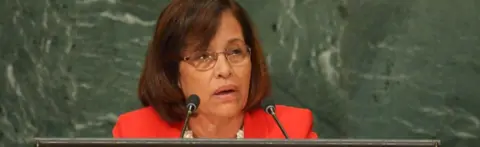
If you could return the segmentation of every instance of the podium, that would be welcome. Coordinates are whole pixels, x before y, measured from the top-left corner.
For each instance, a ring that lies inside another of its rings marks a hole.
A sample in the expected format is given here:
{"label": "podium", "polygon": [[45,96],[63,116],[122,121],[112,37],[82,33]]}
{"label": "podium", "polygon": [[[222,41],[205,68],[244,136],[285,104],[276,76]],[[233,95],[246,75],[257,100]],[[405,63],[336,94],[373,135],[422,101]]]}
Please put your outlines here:
{"label": "podium", "polygon": [[283,140],[274,140],[252,139],[243,139],[239,140],[227,139],[127,139],[93,138],[36,138],[35,147],[160,147],[164,146],[173,147],[199,147],[197,146],[206,147],[440,147],[440,140],[362,140],[340,139],[327,139]]}

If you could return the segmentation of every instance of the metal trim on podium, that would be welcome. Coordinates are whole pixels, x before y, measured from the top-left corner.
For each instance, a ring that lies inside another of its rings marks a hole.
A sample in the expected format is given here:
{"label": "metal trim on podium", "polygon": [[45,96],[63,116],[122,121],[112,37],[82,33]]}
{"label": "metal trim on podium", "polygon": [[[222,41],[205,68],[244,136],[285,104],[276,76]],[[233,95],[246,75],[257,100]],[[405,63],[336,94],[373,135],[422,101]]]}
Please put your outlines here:
{"label": "metal trim on podium", "polygon": [[146,147],[169,146],[183,147],[200,146],[227,146],[231,147],[250,146],[260,147],[293,146],[304,147],[302,146],[317,147],[440,147],[440,140],[373,140],[351,139],[316,139],[294,140],[276,140],[254,139],[239,139],[241,140],[233,139],[122,139],[100,138],[35,138],[36,143],[36,147],[111,147]]}

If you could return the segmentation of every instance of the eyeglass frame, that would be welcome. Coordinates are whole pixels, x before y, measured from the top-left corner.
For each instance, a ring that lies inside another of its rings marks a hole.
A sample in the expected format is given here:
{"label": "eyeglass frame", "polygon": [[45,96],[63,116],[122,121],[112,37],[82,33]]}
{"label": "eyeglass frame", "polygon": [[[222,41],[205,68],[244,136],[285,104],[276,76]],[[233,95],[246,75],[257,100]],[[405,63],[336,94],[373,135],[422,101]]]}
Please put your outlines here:
{"label": "eyeglass frame", "polygon": [[[231,62],[229,58],[225,55],[225,52],[228,52],[228,50],[224,50],[226,51],[218,52],[213,52],[214,54],[213,53],[214,57],[213,55],[214,62],[213,66],[210,67],[205,69],[200,69],[191,62],[189,62],[191,57],[192,56],[186,56],[181,59],[181,61],[183,61],[194,67],[194,68],[198,70],[203,71],[209,70],[215,66],[218,60],[218,58],[220,54],[224,54],[225,57],[229,64],[231,64]],[[243,44],[246,46],[247,50],[247,55],[245,56],[251,56],[251,47],[247,46],[249,45]]]}

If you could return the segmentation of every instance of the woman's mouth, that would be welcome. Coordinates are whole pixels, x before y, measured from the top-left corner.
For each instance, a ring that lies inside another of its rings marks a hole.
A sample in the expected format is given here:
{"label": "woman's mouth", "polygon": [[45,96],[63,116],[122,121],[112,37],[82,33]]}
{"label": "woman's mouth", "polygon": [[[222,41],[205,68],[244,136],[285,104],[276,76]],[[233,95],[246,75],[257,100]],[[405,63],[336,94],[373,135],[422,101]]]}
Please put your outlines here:
{"label": "woman's mouth", "polygon": [[229,94],[233,92],[235,92],[235,90],[231,89],[227,90],[220,91],[215,93],[215,95],[225,95]]}
{"label": "woman's mouth", "polygon": [[233,85],[224,85],[226,86],[222,86],[218,88],[217,89],[213,94],[214,97],[224,100],[232,100],[236,98],[237,86]]}

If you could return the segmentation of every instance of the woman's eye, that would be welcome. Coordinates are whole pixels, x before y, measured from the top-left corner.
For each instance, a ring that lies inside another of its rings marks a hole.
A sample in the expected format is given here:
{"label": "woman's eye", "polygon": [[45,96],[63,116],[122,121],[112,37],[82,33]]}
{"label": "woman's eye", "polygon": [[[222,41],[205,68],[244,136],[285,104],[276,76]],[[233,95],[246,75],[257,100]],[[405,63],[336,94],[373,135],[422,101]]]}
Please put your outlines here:
{"label": "woman's eye", "polygon": [[241,54],[244,52],[239,48],[235,49],[231,51],[233,54]]}
{"label": "woman's eye", "polygon": [[201,54],[197,56],[197,60],[206,60],[210,59],[210,55],[205,53]]}

